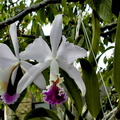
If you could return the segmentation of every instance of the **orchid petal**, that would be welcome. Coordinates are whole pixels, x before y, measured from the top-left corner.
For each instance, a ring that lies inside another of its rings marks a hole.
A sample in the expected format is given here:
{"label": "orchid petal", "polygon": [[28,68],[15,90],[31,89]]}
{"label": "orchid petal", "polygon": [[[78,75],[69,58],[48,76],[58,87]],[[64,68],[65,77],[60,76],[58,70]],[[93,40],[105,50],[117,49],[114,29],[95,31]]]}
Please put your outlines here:
{"label": "orchid petal", "polygon": [[33,65],[25,61],[20,61],[20,65],[22,69],[26,72],[30,69]]}
{"label": "orchid petal", "polygon": [[55,80],[53,81],[57,80],[57,79],[59,75],[59,67],[58,63],[54,58],[51,62],[50,67],[50,80]]}
{"label": "orchid petal", "polygon": [[46,81],[43,75],[42,74],[38,74],[40,75],[35,79],[36,80],[32,82],[41,89],[45,89],[46,85]]}
{"label": "orchid petal", "polygon": [[66,39],[67,38],[63,37],[63,40],[58,50],[57,54],[57,58],[63,61],[67,62],[67,64],[71,64],[72,63],[79,58],[86,57],[87,53],[86,50],[80,47],[75,45],[72,43],[66,42],[65,38]]}
{"label": "orchid petal", "polygon": [[4,68],[3,69],[8,67],[9,66],[13,65],[14,63],[15,65],[19,63],[19,61],[14,55],[11,51],[10,49],[6,44],[0,43],[0,50],[1,48],[0,53],[0,68]]}
{"label": "orchid petal", "polygon": [[12,65],[12,66],[2,69],[0,67],[0,95],[4,94],[6,92],[9,79],[11,74],[14,69],[15,69],[16,65]]}
{"label": "orchid petal", "polygon": [[47,61],[44,63],[39,63],[31,67],[24,75],[21,79],[18,84],[17,91],[18,95],[19,94],[28,86],[33,82],[36,80],[43,70],[45,70],[48,66],[49,68],[50,62],[51,61]]}
{"label": "orchid petal", "polygon": [[60,43],[62,32],[62,14],[58,15],[57,15],[54,20],[53,23],[53,24],[50,34],[50,39],[52,50],[52,55],[55,56],[56,56],[56,52],[58,48],[59,43]]}
{"label": "orchid petal", "polygon": [[0,50],[1,48],[0,53],[0,58],[10,59],[11,60],[18,61],[18,60],[14,55],[10,49],[6,44],[2,43],[0,43]]}
{"label": "orchid petal", "polygon": [[[17,29],[16,22],[10,25],[10,30],[9,30],[12,41],[15,52],[16,57],[19,58],[19,47],[17,35]],[[18,22],[18,21],[17,20],[17,22]]]}
{"label": "orchid petal", "polygon": [[11,77],[11,81],[12,85],[14,85],[17,72],[19,66],[17,66],[14,70]]}
{"label": "orchid petal", "polygon": [[40,38],[35,39],[35,41],[27,46],[25,50],[26,51],[21,52],[20,55],[19,55],[22,60],[33,59],[33,60],[37,60],[38,62],[42,62],[42,63],[51,58],[51,51],[49,47],[46,42],[41,38],[43,37],[38,37]]}
{"label": "orchid petal", "polygon": [[84,96],[86,92],[86,88],[84,83],[81,77],[79,72],[74,66],[70,65],[68,65],[64,62],[59,61],[59,64],[60,68],[67,72],[69,76],[73,79],[74,79],[74,80],[80,89],[82,93],[83,97]]}
{"label": "orchid petal", "polygon": [[8,67],[13,65],[17,66],[19,63],[19,61],[17,61],[9,59],[4,58],[0,58],[0,68],[3,69],[7,68]]}
{"label": "orchid petal", "polygon": [[[46,85],[46,81],[43,75],[41,74],[39,74],[38,78],[35,78],[37,79],[32,82],[39,87],[39,88],[44,89]],[[21,61],[21,66],[23,69],[24,70],[27,72],[33,65],[27,62],[23,61]]]}

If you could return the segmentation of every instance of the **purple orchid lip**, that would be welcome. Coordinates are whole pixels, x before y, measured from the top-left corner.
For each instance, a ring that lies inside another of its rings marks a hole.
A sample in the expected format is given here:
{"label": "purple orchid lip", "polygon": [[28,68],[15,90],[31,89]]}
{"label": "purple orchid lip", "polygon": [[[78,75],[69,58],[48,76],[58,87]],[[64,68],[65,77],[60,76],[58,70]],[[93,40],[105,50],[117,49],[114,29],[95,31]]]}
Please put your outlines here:
{"label": "purple orchid lip", "polygon": [[59,82],[59,77],[56,81],[52,81],[53,84],[52,84],[48,90],[49,91],[45,91],[42,93],[46,96],[42,99],[44,99],[44,101],[48,103],[53,105],[60,104],[61,104],[67,100],[67,96],[63,89],[61,88],[57,85]]}
{"label": "purple orchid lip", "polygon": [[16,102],[20,95],[15,93],[13,96],[12,94],[12,96],[7,93],[5,93],[5,94],[1,96],[1,101],[3,101],[3,104],[7,105],[12,104],[14,104]]}

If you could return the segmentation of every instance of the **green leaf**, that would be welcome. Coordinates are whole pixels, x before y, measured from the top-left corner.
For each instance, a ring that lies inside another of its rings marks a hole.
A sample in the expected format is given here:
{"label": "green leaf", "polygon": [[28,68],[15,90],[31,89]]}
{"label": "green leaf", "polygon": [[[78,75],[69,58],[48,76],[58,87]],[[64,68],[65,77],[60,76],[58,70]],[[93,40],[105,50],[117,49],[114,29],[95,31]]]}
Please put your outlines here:
{"label": "green leaf", "polygon": [[100,17],[104,20],[110,21],[112,18],[112,9],[111,11],[112,4],[112,0],[101,0],[100,7],[98,13]]}
{"label": "green leaf", "polygon": [[66,1],[68,0],[62,0],[61,4],[63,5],[61,6],[65,6],[66,5]]}
{"label": "green leaf", "polygon": [[42,73],[45,78],[46,82],[46,86],[49,85],[49,80],[50,68],[46,68],[48,69],[45,69]]}
{"label": "green leaf", "polygon": [[112,9],[111,11],[112,7],[112,0],[87,0],[87,2],[92,8],[93,9],[98,13],[100,17],[104,20],[110,21],[112,18]]}
{"label": "green leaf", "polygon": [[114,55],[114,79],[113,79],[116,91],[118,92],[120,98],[120,72],[119,74],[120,68],[120,13],[119,15],[118,22],[116,34],[115,48]]}
{"label": "green leaf", "polygon": [[44,40],[45,36],[44,33],[40,25],[38,23],[36,30],[36,34],[35,35],[37,39],[39,36],[42,36]]}
{"label": "green leaf", "polygon": [[90,50],[89,59],[90,63],[94,66],[96,65],[95,58],[98,52],[99,48],[100,34],[100,24],[98,18],[98,17],[95,11],[93,11],[92,22],[92,29],[93,33],[92,38],[92,49],[90,45]]}
{"label": "green leaf", "polygon": [[37,11],[37,20],[40,21],[38,22],[42,24],[46,23],[46,14],[45,9],[41,8],[41,9]]}
{"label": "green leaf", "polygon": [[62,70],[61,72],[61,76],[64,76],[64,83],[70,95],[74,101],[74,103],[79,115],[81,115],[81,111],[82,111],[83,104],[81,96],[81,93],[79,89],[78,88],[78,87],[75,82],[72,78],[70,78],[68,74]]}
{"label": "green leaf", "polygon": [[84,59],[80,59],[81,67],[82,67],[83,77],[84,82],[86,86],[86,93],[85,98],[88,109],[90,112],[92,116],[96,118],[98,114],[100,111],[100,97],[99,88],[97,76],[92,66],[89,62],[90,61],[88,61]]}
{"label": "green leaf", "polygon": [[[47,12],[46,13],[47,18],[48,16],[48,20],[51,24],[52,23],[54,19],[54,15],[52,7],[54,6],[50,5],[46,7]],[[50,11],[51,11],[51,12],[50,13]]]}
{"label": "green leaf", "polygon": [[35,109],[30,112],[25,116],[24,120],[28,120],[33,118],[42,117],[48,117],[53,119],[54,120],[60,120],[56,114],[51,110],[47,109],[40,107],[42,108],[39,108]]}

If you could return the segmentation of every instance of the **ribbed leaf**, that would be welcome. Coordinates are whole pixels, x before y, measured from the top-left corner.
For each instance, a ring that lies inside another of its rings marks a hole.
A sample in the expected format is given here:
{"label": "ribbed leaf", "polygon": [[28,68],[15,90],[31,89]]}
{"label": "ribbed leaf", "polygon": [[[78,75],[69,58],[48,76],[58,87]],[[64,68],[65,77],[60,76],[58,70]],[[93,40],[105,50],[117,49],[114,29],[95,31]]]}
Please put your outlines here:
{"label": "ribbed leaf", "polygon": [[104,20],[110,21],[112,18],[112,0],[86,0],[87,2],[92,8],[93,9],[97,12],[100,17]]}
{"label": "ribbed leaf", "polygon": [[74,101],[75,106],[80,116],[82,109],[83,104],[82,101],[81,94],[80,90],[79,90],[77,85],[76,84],[73,79],[70,78],[66,72],[62,71],[61,74],[61,76],[64,76],[64,83],[67,89],[71,96]]}
{"label": "ribbed leaf", "polygon": [[117,24],[116,38],[115,46],[114,59],[114,84],[117,92],[118,92],[120,98],[120,72],[119,74],[120,68],[120,15],[119,13],[118,26]]}
{"label": "ribbed leaf", "polygon": [[[97,54],[99,49],[97,48],[99,48],[100,34],[100,27],[99,20],[98,20],[96,12],[94,10],[92,18],[92,29],[93,33],[92,38],[92,49],[90,45],[90,51],[89,60],[90,62],[94,67],[95,63],[95,58],[93,57],[96,57]],[[93,54],[94,52],[94,55]]]}
{"label": "ribbed leaf", "polygon": [[112,18],[112,9],[111,11],[112,4],[112,0],[101,0],[101,2],[100,7],[98,12],[101,18],[104,20],[110,21]]}
{"label": "ribbed leaf", "polygon": [[92,66],[88,61],[84,59],[80,59],[80,61],[82,69],[83,75],[83,79],[85,83],[86,87],[86,93],[85,98],[87,105],[88,109],[90,112],[92,116],[96,118],[100,110],[100,97],[99,88],[97,76]]}
{"label": "ribbed leaf", "polygon": [[40,107],[42,108],[39,108],[35,109],[30,112],[25,116],[24,120],[28,120],[33,118],[42,117],[48,117],[53,119],[54,120],[60,120],[56,114],[51,110],[47,109]]}

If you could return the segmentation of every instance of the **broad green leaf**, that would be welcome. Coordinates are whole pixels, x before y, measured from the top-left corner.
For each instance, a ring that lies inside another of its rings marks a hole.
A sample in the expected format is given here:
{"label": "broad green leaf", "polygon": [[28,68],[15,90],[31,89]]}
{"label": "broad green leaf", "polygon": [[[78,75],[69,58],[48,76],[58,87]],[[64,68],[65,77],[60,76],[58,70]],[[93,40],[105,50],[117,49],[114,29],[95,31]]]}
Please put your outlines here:
{"label": "broad green leaf", "polygon": [[74,101],[75,106],[79,114],[80,116],[81,114],[83,103],[82,102],[81,93],[73,79],[70,78],[66,72],[62,71],[61,72],[61,76],[65,77],[64,78],[64,83],[70,95]]}
{"label": "broad green leaf", "polygon": [[112,9],[111,11],[112,4],[112,0],[101,0],[100,7],[98,11],[99,16],[104,20],[110,21],[112,18]]}
{"label": "broad green leaf", "polygon": [[83,79],[86,86],[86,93],[85,98],[88,109],[93,117],[96,118],[98,114],[100,111],[100,97],[99,88],[97,76],[92,66],[89,62],[90,61],[88,61],[84,59],[80,59],[81,67],[82,67]]}
{"label": "broad green leaf", "polygon": [[92,8],[93,9],[97,12],[100,17],[104,20],[110,21],[112,18],[112,9],[111,11],[112,5],[112,0],[87,0],[87,2]]}
{"label": "broad green leaf", "polygon": [[56,114],[51,110],[47,109],[40,107],[42,108],[38,108],[31,111],[25,116],[24,120],[28,120],[33,118],[42,117],[48,117],[53,119],[54,120],[60,120]]}
{"label": "broad green leaf", "polygon": [[95,66],[96,62],[95,64],[95,58],[97,54],[99,49],[97,48],[99,48],[100,34],[100,27],[99,20],[98,20],[96,12],[94,10],[92,18],[92,29],[93,33],[92,38],[92,46],[90,46],[90,51],[89,60],[92,65]]}
{"label": "broad green leaf", "polygon": [[120,72],[119,74],[120,70],[120,13],[119,15],[118,22],[116,34],[115,48],[114,55],[114,81],[113,79],[115,87],[115,88],[119,95],[120,98]]}

